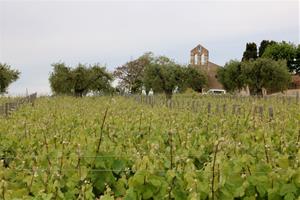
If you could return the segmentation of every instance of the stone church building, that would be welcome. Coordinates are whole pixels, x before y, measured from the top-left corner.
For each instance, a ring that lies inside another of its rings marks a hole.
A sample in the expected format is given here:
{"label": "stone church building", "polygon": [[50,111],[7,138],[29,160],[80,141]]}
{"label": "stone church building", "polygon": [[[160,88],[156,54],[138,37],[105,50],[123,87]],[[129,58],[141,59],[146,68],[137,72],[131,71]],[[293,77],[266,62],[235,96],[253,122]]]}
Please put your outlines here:
{"label": "stone church building", "polygon": [[217,71],[220,66],[212,62],[210,62],[209,57],[209,52],[206,48],[199,44],[200,45],[198,45],[190,51],[190,65],[200,69],[206,73],[208,77],[208,85],[206,89],[206,90],[213,89],[223,89],[223,87],[221,83],[217,80]]}

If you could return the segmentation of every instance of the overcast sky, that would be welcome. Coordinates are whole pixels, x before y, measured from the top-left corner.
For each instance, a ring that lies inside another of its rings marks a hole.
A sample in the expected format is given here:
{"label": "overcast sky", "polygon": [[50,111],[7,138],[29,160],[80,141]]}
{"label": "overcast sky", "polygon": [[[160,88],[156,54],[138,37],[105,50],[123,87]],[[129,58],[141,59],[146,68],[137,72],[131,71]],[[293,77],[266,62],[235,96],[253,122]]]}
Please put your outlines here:
{"label": "overcast sky", "polygon": [[185,1],[115,1],[111,2],[97,1],[8,1],[0,0],[0,62],[5,62],[21,71],[21,76],[19,80],[12,84],[8,91],[12,94],[20,94],[25,93],[27,87],[29,92],[35,92],[50,93],[48,78],[52,70],[51,63],[62,61],[69,65],[74,66],[79,63],[99,63],[105,65],[111,72],[116,67],[149,51],[153,52],[157,55],[165,55],[184,65],[189,62],[190,50],[200,43],[210,51],[210,61],[223,66],[230,59],[240,59],[245,48],[245,43],[253,41],[257,43],[264,39],[280,41],[284,40],[299,44],[299,4],[298,0],[292,1],[193,1],[189,2]]}

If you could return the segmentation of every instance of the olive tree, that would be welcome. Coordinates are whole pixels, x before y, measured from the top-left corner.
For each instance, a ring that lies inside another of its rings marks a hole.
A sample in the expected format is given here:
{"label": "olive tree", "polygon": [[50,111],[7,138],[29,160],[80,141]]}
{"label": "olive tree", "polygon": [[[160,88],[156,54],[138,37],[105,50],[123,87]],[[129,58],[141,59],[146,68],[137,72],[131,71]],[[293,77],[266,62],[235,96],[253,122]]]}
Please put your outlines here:
{"label": "olive tree", "polygon": [[17,70],[11,69],[11,66],[5,63],[0,63],[0,94],[7,92],[7,88],[8,88],[10,84],[17,80],[19,78],[20,72]]}

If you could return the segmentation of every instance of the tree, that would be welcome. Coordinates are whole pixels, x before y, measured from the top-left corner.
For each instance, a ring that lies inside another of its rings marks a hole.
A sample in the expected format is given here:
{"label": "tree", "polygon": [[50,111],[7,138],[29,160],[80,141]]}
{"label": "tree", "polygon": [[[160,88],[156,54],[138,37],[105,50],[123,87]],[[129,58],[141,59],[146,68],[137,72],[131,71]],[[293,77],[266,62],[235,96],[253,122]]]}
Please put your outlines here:
{"label": "tree", "polygon": [[19,78],[20,72],[17,70],[15,70],[11,69],[11,66],[5,63],[0,63],[0,94],[7,92],[7,90],[8,86]]}
{"label": "tree", "polygon": [[259,55],[257,56],[261,57],[262,57],[262,56],[264,53],[266,48],[271,45],[276,44],[276,42],[272,40],[268,41],[270,40],[265,40],[261,41],[259,49]]}
{"label": "tree", "polygon": [[90,81],[88,86],[90,89],[90,90],[95,92],[110,93],[114,90],[113,89],[111,86],[111,82],[113,79],[112,74],[111,74],[107,72],[105,67],[101,67],[101,66],[97,64],[92,66],[91,66],[90,70],[91,78],[90,76]]}
{"label": "tree", "polygon": [[262,95],[262,90],[264,88],[270,91],[282,91],[288,87],[291,78],[286,65],[286,62],[282,60],[277,61],[267,58],[258,58],[257,60],[253,60],[241,62],[234,60],[229,62],[222,68],[218,70],[218,79],[223,85],[226,90],[233,92],[233,91],[242,89],[248,86],[252,95]]}
{"label": "tree", "polygon": [[226,90],[232,92],[236,90],[239,90],[245,87],[245,78],[241,70],[241,62],[240,62],[236,60],[232,60],[228,62],[227,62],[223,68],[221,68],[217,71],[217,75],[218,79],[222,84]]}
{"label": "tree", "polygon": [[110,81],[112,80],[112,76],[107,72],[105,67],[101,67],[101,66],[97,64],[88,66],[82,64],[78,64],[76,68],[72,69],[68,67],[63,63],[57,63],[52,65],[54,69],[49,78],[50,84],[53,92],[58,95],[62,94],[71,95],[69,94],[76,96],[81,97],[85,95],[90,92],[107,92],[111,90]]}
{"label": "tree", "polygon": [[294,70],[295,68],[296,73],[300,75],[300,44],[299,44],[296,50],[296,54],[294,59],[293,62],[294,60],[293,65]]}
{"label": "tree", "polygon": [[54,63],[53,65],[52,63],[53,71],[49,78],[50,86],[52,90],[55,94],[60,95],[64,94],[68,95],[72,94],[73,84],[72,72],[71,68],[67,66],[63,63]]}
{"label": "tree", "polygon": [[286,61],[281,60],[277,61],[273,60],[269,58],[260,58],[254,61],[247,61],[241,63],[241,73],[244,78],[244,83],[249,86],[250,92],[252,94],[259,95],[263,95],[262,90],[264,88],[270,91],[282,91],[287,88],[290,82],[291,78],[286,65]]}
{"label": "tree", "polygon": [[182,67],[169,59],[169,58],[162,56],[159,57],[154,59],[146,68],[144,73],[143,82],[148,91],[151,87],[155,92],[164,92],[166,96],[167,99],[171,99],[172,97],[173,92],[177,86],[179,89],[183,88],[185,81],[185,75]]}
{"label": "tree", "polygon": [[207,76],[202,71],[195,68],[191,66],[187,66],[189,67],[184,68],[185,81],[185,85],[187,88],[191,88],[195,91],[200,92],[202,92],[202,90],[207,83]]}
{"label": "tree", "polygon": [[242,61],[245,61],[253,59],[254,61],[257,57],[257,47],[255,43],[254,42],[252,43],[247,43],[246,46],[246,50],[244,51]]}
{"label": "tree", "polygon": [[76,96],[81,97],[85,95],[89,92],[89,88],[88,85],[91,78],[90,79],[91,74],[87,67],[81,64],[79,64],[76,68],[72,70],[72,81],[73,85],[72,86],[72,90],[75,95]]}
{"label": "tree", "polygon": [[283,40],[283,42],[270,45],[266,48],[264,54],[261,56],[265,58],[270,58],[276,60],[286,60],[287,64],[287,66],[290,72],[300,73],[300,65],[294,62],[297,56],[297,48],[294,44],[285,42]]}
{"label": "tree", "polygon": [[114,77],[120,79],[120,83],[121,88],[127,89],[127,90],[132,92],[133,93],[139,92],[143,84],[143,74],[146,67],[153,59],[153,55],[150,51],[149,53],[146,53],[137,59],[129,62],[121,66],[116,68],[114,72]]}

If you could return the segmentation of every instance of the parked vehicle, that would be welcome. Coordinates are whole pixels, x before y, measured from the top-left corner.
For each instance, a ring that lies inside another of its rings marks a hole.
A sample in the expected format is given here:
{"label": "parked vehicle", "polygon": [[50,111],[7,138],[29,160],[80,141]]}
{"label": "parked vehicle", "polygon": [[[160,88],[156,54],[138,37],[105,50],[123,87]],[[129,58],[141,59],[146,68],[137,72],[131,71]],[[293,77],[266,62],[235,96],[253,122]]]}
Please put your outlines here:
{"label": "parked vehicle", "polygon": [[226,94],[226,90],[222,89],[209,89],[207,92],[207,94]]}

